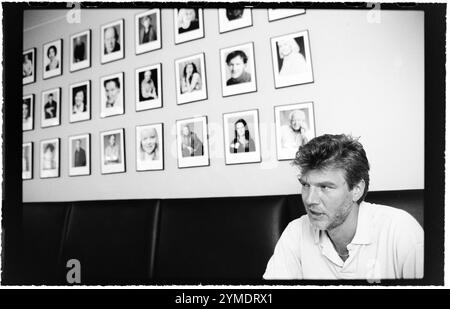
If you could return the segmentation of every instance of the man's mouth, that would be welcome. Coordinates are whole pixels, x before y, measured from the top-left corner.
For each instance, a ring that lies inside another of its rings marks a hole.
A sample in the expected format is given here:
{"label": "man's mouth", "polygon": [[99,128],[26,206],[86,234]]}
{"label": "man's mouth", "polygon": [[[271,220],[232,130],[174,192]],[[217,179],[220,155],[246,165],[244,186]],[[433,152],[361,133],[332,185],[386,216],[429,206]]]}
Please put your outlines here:
{"label": "man's mouth", "polygon": [[319,212],[315,210],[309,209],[308,209],[310,214],[315,217],[320,217],[324,215],[322,212]]}

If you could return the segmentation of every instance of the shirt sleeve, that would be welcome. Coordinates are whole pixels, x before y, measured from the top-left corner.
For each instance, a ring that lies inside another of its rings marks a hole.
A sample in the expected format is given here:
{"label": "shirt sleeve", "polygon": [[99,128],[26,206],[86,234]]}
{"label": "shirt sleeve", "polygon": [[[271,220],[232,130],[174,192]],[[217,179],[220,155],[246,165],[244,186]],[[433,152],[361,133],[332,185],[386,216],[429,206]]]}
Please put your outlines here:
{"label": "shirt sleeve", "polygon": [[396,238],[398,263],[401,270],[401,277],[404,279],[419,279],[423,278],[424,266],[424,231],[420,225],[409,213],[402,221],[401,227],[397,230],[399,231]]}
{"label": "shirt sleeve", "polygon": [[295,220],[287,226],[276,245],[274,252],[267,265],[263,278],[267,280],[274,279],[302,279],[302,269],[299,255],[300,233],[300,224],[299,220]]}

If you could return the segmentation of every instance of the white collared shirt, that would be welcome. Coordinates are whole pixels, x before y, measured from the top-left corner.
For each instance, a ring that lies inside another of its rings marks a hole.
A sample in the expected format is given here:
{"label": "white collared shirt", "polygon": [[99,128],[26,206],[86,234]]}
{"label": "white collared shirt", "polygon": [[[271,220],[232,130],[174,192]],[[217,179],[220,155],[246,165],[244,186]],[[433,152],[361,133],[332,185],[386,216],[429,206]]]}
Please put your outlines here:
{"label": "white collared shirt", "polygon": [[362,279],[366,280],[423,278],[424,258],[424,233],[422,228],[419,224],[409,213],[396,208],[362,202],[359,209],[356,233],[351,243],[347,247],[350,255],[345,262],[340,258],[326,232],[318,230],[310,222],[309,217],[305,215],[289,223],[276,245],[273,256],[270,258],[263,279]]}

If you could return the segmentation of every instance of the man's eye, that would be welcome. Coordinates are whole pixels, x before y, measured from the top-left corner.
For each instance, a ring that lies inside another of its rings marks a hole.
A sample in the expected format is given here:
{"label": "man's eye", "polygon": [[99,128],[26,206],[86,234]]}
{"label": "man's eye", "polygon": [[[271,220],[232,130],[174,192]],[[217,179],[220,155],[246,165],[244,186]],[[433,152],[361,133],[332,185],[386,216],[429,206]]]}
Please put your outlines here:
{"label": "man's eye", "polygon": [[324,191],[329,191],[331,188],[332,187],[326,186],[321,186],[321,189]]}

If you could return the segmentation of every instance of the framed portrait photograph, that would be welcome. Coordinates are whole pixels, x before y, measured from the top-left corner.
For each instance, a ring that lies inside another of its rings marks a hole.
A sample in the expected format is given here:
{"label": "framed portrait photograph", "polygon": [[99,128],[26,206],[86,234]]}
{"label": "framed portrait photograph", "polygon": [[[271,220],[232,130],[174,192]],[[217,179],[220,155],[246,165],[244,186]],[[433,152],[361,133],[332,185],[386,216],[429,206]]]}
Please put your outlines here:
{"label": "framed portrait photograph", "polygon": [[204,9],[196,8],[175,8],[174,11],[174,24],[175,40],[175,44],[177,44],[197,39],[204,37],[203,10]]}
{"label": "framed portrait photograph", "polygon": [[250,163],[261,162],[261,154],[258,111],[256,108],[255,110],[243,111],[223,114],[224,132],[224,136],[225,162],[227,165],[231,164]]}
{"label": "framed portrait photograph", "polygon": [[232,8],[228,9],[222,8],[218,8],[219,24],[219,32],[222,33],[243,28],[252,26],[252,10],[249,8],[244,9],[242,8]]}
{"label": "framed portrait photograph", "polygon": [[294,159],[299,147],[305,144],[315,137],[315,122],[314,117],[313,102],[305,102],[303,103],[291,104],[290,105],[274,106],[276,131],[277,156],[278,160],[290,160]]}
{"label": "framed portrait photograph", "polygon": [[254,50],[253,42],[226,48],[220,50],[222,86],[222,94],[224,97],[243,93],[253,92],[257,90]]}
{"label": "framed portrait photograph", "polygon": [[157,124],[153,124],[138,126],[136,128],[136,170],[139,171],[160,170],[164,170],[163,131],[163,126],[162,122]]}
{"label": "framed portrait photograph", "polygon": [[103,64],[124,58],[124,19],[118,20],[101,26],[101,63]]}
{"label": "framed portrait photograph", "polygon": [[90,80],[86,81],[75,84],[69,86],[69,100],[70,104],[69,113],[69,120],[71,123],[80,121],[89,120],[91,117],[91,103]]}
{"label": "framed portrait photograph", "polygon": [[176,88],[177,98],[177,104],[183,104],[201,100],[207,99],[206,71],[205,64],[205,56],[203,52],[192,56],[176,60],[175,61]]}
{"label": "framed portrait photograph", "polygon": [[43,49],[43,79],[46,79],[57,76],[62,75],[62,57],[63,49],[62,38],[54,41],[44,44]]}
{"label": "framed portrait photograph", "polygon": [[70,37],[70,71],[72,72],[91,67],[91,30],[87,30],[82,32],[75,34]]}
{"label": "framed portrait photograph", "polygon": [[40,146],[40,178],[50,178],[59,177],[60,167],[60,138],[50,139],[41,141]]}
{"label": "framed portrait photograph", "polygon": [[23,127],[22,125],[23,131],[26,131],[33,130],[34,126],[34,94],[29,94],[31,95],[27,95],[23,96]]}
{"label": "framed portrait photograph", "polygon": [[103,118],[111,116],[124,114],[124,73],[120,72],[112,75],[101,77],[100,82],[100,97],[101,111],[100,115],[102,119]]}
{"label": "framed portrait photograph", "polygon": [[36,80],[36,74],[35,76],[36,68],[36,48],[32,48],[23,52],[23,85],[34,83]]}
{"label": "framed portrait photograph", "polygon": [[125,172],[125,150],[124,129],[117,129],[100,133],[101,153],[101,173],[104,174]]}
{"label": "framed portrait photograph", "polygon": [[135,82],[136,111],[139,111],[157,108],[162,108],[162,67],[160,63],[136,69]]}
{"label": "framed portrait photograph", "polygon": [[176,120],[177,138],[177,147],[178,167],[180,168],[204,166],[209,166],[209,146],[208,139],[207,116],[198,117],[180,120]]}
{"label": "framed portrait photograph", "polygon": [[275,88],[278,88],[314,82],[313,75],[308,31],[303,31],[277,37],[271,38],[272,58],[275,84]]}
{"label": "framed portrait photograph", "polygon": [[22,179],[25,180],[32,179],[33,177],[33,142],[26,142],[28,143],[23,143],[22,148]]}
{"label": "framed portrait photograph", "polygon": [[42,92],[41,108],[41,128],[60,125],[60,116],[61,110],[60,112],[61,100],[61,88],[56,88],[48,90]]}
{"label": "framed portrait photograph", "polygon": [[154,50],[162,48],[161,31],[161,18],[160,9],[151,9],[135,16],[135,46],[136,54],[140,54]]}
{"label": "framed portrait photograph", "polygon": [[294,16],[303,14],[307,13],[305,9],[292,9],[280,8],[278,9],[268,9],[268,18],[269,22]]}
{"label": "framed portrait photograph", "polygon": [[69,176],[73,176],[90,175],[90,134],[81,134],[83,135],[70,136],[68,141],[69,143]]}

